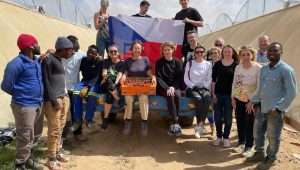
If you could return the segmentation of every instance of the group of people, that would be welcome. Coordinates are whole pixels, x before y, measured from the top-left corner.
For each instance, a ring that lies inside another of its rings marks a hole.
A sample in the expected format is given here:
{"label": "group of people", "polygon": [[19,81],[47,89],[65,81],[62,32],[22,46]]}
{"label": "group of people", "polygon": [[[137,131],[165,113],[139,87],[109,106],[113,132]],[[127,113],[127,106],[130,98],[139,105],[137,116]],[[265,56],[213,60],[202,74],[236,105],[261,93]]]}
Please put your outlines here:
{"label": "group of people", "polygon": [[[46,166],[52,170],[62,169],[61,162],[68,162],[63,146],[63,137],[69,133],[67,129],[72,129],[75,139],[81,141],[87,141],[86,137],[82,132],[82,125],[85,124],[87,128],[93,128],[95,124],[94,118],[97,102],[97,97],[100,93],[105,95],[103,119],[100,127],[104,132],[109,126],[109,117],[113,104],[121,105],[123,98],[125,103],[123,135],[131,134],[134,98],[138,98],[141,117],[141,136],[147,136],[149,108],[148,96],[144,94],[136,96],[120,96],[120,84],[130,77],[147,77],[157,84],[156,90],[158,95],[163,96],[166,100],[168,112],[172,119],[167,134],[174,136],[181,136],[181,127],[179,122],[180,100],[182,95],[193,98],[196,104],[196,115],[195,138],[201,138],[205,131],[205,122],[208,117],[212,133],[216,127],[216,139],[212,144],[218,146],[231,147],[230,136],[234,112],[236,118],[238,133],[238,145],[236,149],[244,154],[247,161],[254,162],[262,161],[261,167],[272,165],[277,158],[284,115],[296,95],[297,85],[294,69],[282,60],[283,52],[283,45],[277,42],[272,43],[267,35],[261,36],[258,40],[259,51],[247,46],[243,46],[237,51],[230,45],[225,45],[224,39],[220,38],[216,40],[212,48],[208,50],[198,42],[197,27],[203,25],[202,18],[196,9],[188,7],[188,0],[180,0],[183,9],[174,18],[182,20],[186,23],[185,36],[182,49],[183,54],[181,59],[175,57],[176,44],[167,41],[161,45],[161,57],[155,64],[155,71],[146,56],[142,56],[143,48],[143,43],[135,40],[131,46],[132,56],[124,61],[120,56],[117,46],[109,43],[107,1],[102,1],[100,12],[95,14],[95,26],[98,32],[96,45],[89,46],[86,54],[80,51],[79,39],[73,35],[58,38],[55,44],[55,50],[49,50],[46,55],[41,55],[40,49],[37,38],[28,34],[22,34],[18,37],[17,44],[20,50],[20,54],[7,64],[2,82],[1,89],[12,96],[11,107],[15,118],[17,138],[16,169],[21,170],[28,168],[37,169],[43,168],[33,160],[31,152],[33,144],[39,141],[42,134],[44,114],[47,120],[48,129],[47,152],[48,159]],[[150,3],[144,0],[140,3],[141,10],[135,17],[150,17],[147,13]],[[265,135],[269,142],[265,155]],[[87,102],[84,112],[83,99]],[[107,49],[107,57],[103,56]]]}

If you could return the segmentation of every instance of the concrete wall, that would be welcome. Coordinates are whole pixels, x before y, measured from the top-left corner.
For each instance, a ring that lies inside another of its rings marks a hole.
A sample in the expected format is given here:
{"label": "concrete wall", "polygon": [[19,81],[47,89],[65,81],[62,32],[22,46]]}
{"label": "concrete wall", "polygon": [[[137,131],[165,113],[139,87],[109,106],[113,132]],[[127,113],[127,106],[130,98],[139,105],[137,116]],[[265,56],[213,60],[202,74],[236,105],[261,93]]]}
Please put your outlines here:
{"label": "concrete wall", "polygon": [[[283,59],[288,63],[293,66],[296,71],[298,80],[300,80],[300,67],[298,62],[300,62],[300,46],[299,48],[300,40],[300,5],[294,7],[276,12],[233,26],[217,32],[206,35],[200,38],[201,43],[207,47],[211,47],[215,39],[222,37],[226,40],[226,44],[231,44],[236,47],[239,47],[243,45],[250,45],[257,48],[257,38],[261,35],[266,34],[270,36],[273,41],[277,41],[281,42],[284,46],[284,55]],[[290,111],[287,115],[291,124],[298,129],[300,129],[300,96],[298,95],[292,106]]]}
{"label": "concrete wall", "polygon": [[[16,43],[17,38],[20,33],[29,33],[35,35],[38,39],[40,45],[43,51],[50,48],[54,48],[55,39],[59,36],[66,36],[72,34],[78,37],[80,41],[83,51],[85,51],[90,44],[95,44],[96,32],[90,29],[85,28],[77,26],[46,16],[12,5],[8,4],[4,2],[0,2],[0,58],[0,81],[2,81],[3,75],[4,70],[7,62],[17,55],[19,50],[18,49]],[[5,125],[13,120],[10,107],[9,109],[10,97],[3,93],[0,89],[0,127]]]}

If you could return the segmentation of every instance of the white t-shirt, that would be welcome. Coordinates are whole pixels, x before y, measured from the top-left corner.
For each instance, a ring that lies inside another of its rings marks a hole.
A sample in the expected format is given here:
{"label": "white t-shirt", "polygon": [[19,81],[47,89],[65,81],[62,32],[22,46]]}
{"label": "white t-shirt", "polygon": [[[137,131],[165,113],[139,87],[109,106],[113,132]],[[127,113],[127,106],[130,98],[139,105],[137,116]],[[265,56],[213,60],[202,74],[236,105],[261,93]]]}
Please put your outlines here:
{"label": "white t-shirt", "polygon": [[[201,88],[205,87],[204,88],[210,89],[211,88],[212,76],[212,64],[209,62],[205,60],[203,62],[199,63],[194,60],[190,61],[192,62],[188,62],[185,68],[184,81],[188,88],[192,88],[196,86]],[[192,64],[190,67],[190,63]]]}
{"label": "white t-shirt", "polygon": [[73,56],[68,59],[62,59],[63,67],[64,65],[65,70],[66,86],[67,90],[72,90],[76,84],[80,82],[80,74],[79,76],[81,60],[84,56],[86,56],[83,52],[79,51],[73,55]]}
{"label": "white t-shirt", "polygon": [[232,88],[232,97],[234,97],[244,102],[248,102],[249,100],[254,94],[257,88],[258,81],[260,70],[262,66],[259,64],[255,62],[253,62],[253,66],[247,69],[244,68],[242,64],[240,64],[236,67],[234,75],[234,78]]}

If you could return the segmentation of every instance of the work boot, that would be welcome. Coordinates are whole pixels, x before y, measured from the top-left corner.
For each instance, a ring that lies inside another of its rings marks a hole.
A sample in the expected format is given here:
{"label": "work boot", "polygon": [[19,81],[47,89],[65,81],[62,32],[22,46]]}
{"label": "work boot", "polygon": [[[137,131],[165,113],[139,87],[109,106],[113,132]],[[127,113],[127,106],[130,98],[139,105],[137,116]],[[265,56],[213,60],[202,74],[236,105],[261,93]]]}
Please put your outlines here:
{"label": "work boot", "polygon": [[266,156],[265,160],[256,167],[257,170],[267,170],[276,165],[275,162],[276,164],[276,159],[271,159],[267,157]]}
{"label": "work boot", "polygon": [[257,162],[264,161],[265,159],[264,153],[262,152],[255,152],[255,153],[246,159],[246,162],[256,163]]}

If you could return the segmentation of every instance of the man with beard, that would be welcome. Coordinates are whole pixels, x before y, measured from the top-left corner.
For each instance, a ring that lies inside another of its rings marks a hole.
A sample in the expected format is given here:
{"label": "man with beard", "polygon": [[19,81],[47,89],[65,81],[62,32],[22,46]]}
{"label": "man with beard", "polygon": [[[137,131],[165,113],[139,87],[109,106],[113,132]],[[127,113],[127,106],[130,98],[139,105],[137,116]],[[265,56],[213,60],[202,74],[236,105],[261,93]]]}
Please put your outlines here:
{"label": "man with beard", "polygon": [[[274,42],[268,47],[267,56],[269,60],[269,64],[264,66],[261,70],[258,88],[255,94],[247,105],[247,109],[250,110],[255,111],[254,136],[255,144],[255,152],[249,155],[247,159],[248,162],[257,162],[262,161],[262,163],[258,165],[258,169],[268,169],[275,164],[280,144],[280,139],[284,121],[283,120],[285,113],[297,94],[297,82],[293,68],[281,60],[283,52],[283,48],[281,44],[277,42]],[[268,144],[266,157],[264,153],[265,145],[265,134],[267,134]]]}
{"label": "man with beard", "polygon": [[41,113],[41,107],[43,99],[43,87],[41,66],[39,61],[36,57],[36,55],[40,55],[40,48],[37,40],[34,36],[26,34],[21,34],[18,39],[17,43],[20,50],[20,54],[7,64],[4,74],[3,81],[1,85],[2,90],[12,96],[11,106],[15,121],[16,129],[16,151],[15,170],[21,170],[29,168],[35,170],[43,168],[32,159],[32,146],[35,140],[41,136],[43,125],[43,117]]}
{"label": "man with beard", "polygon": [[64,37],[59,37],[56,42],[55,47],[56,50],[54,54],[50,54],[43,60],[42,67],[43,79],[45,92],[44,97],[45,102],[43,107],[43,111],[47,119],[48,129],[48,152],[47,150],[48,157],[48,161],[45,165],[50,169],[56,170],[61,168],[61,165],[57,162],[68,162],[68,159],[60,152],[61,146],[60,147],[63,129],[65,125],[69,108],[69,98],[67,93],[65,73],[65,68],[63,67],[62,58],[67,59],[71,57],[74,53],[73,46],[72,42],[68,39]]}

